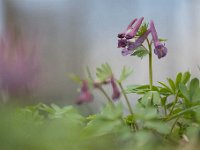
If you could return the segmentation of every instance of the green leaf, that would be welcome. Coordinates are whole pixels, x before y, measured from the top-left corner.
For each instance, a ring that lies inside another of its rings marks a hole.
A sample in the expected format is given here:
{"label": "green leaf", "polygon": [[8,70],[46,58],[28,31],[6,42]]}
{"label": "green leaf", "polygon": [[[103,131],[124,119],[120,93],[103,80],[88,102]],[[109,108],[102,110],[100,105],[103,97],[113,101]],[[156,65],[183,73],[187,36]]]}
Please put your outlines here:
{"label": "green leaf", "polygon": [[97,68],[96,71],[96,75],[101,82],[105,81],[106,79],[107,81],[107,77],[108,78],[112,75],[112,71],[110,66],[108,65],[110,64],[104,63],[106,64],[102,64],[101,67]]}
{"label": "green leaf", "polygon": [[167,88],[163,87],[165,88],[160,88],[159,92],[163,95],[171,95],[171,90]]}
{"label": "green leaf", "polygon": [[200,103],[200,95],[199,80],[196,78],[195,78],[191,80],[190,85],[189,93],[190,95],[190,100],[193,102],[198,102],[199,101]]}
{"label": "green leaf", "polygon": [[61,109],[58,105],[52,104],[51,103],[51,107],[56,111],[59,111]]}
{"label": "green leaf", "polygon": [[168,86],[164,83],[162,82],[157,82],[163,86],[169,91],[173,94],[173,90]]}
{"label": "green leaf", "polygon": [[142,98],[140,102],[144,105],[147,106],[151,106],[153,98],[153,93],[150,91],[146,93]]}
{"label": "green leaf", "polygon": [[140,27],[137,33],[137,36],[140,36],[144,34],[148,29],[148,24],[147,23],[143,23]]}
{"label": "green leaf", "polygon": [[161,99],[160,94],[156,91],[152,91],[153,95],[153,104],[156,105],[160,105],[161,103]]}
{"label": "green leaf", "polygon": [[86,119],[89,121],[94,120],[96,117],[96,115],[89,115]]}
{"label": "green leaf", "polygon": [[196,78],[195,78],[191,80],[188,89],[182,82],[179,86],[181,93],[184,97],[187,103],[188,104],[192,104],[192,105],[196,103],[199,103],[200,101],[200,93],[199,80]]}
{"label": "green leaf", "polygon": [[135,116],[137,120],[144,120],[142,121],[151,120],[158,119],[159,115],[158,117],[157,109],[154,107],[144,107],[146,108],[142,107],[139,107],[139,105],[136,105],[138,106],[133,109],[134,111]]}
{"label": "green leaf", "polygon": [[183,110],[180,112],[168,117],[167,119],[166,117],[166,121],[169,121],[183,115],[189,112],[192,112],[198,109],[199,110],[200,109],[200,105],[196,105],[196,106],[191,107]]}
{"label": "green leaf", "polygon": [[190,90],[190,97],[191,99],[194,94],[197,88],[198,90],[199,86],[199,80],[196,78],[195,78],[191,80],[189,88]]}
{"label": "green leaf", "polygon": [[84,134],[92,136],[100,136],[108,134],[119,131],[124,128],[126,128],[123,123],[121,119],[122,117],[122,106],[120,105],[116,105],[116,107],[111,106],[113,105],[108,104],[102,109],[100,114],[96,114],[95,118],[94,118],[90,121],[88,123],[83,132],[83,134]]}
{"label": "green leaf", "polygon": [[113,105],[108,104],[101,110],[101,114],[98,116],[104,117],[102,118],[106,118],[112,120],[113,120],[117,118],[120,118],[122,115],[122,105],[120,104],[114,106],[116,107],[111,106]]}
{"label": "green leaf", "polygon": [[167,124],[163,122],[153,121],[148,121],[144,123],[144,127],[147,128],[155,130],[160,133],[163,134],[168,134],[170,131],[170,126]]}
{"label": "green leaf", "polygon": [[184,97],[185,97],[188,102],[190,98],[189,94],[189,91],[188,91],[186,86],[182,83],[180,83],[179,86],[180,91]]}
{"label": "green leaf", "polygon": [[185,72],[182,77],[181,82],[181,83],[185,84],[189,81],[191,74],[189,72]]}
{"label": "green leaf", "polygon": [[122,70],[121,75],[119,81],[120,82],[124,81],[126,79],[132,74],[133,70],[129,68],[127,68],[124,66]]}
{"label": "green leaf", "polygon": [[162,97],[161,100],[162,105],[165,106],[165,105],[167,101],[167,97]]}
{"label": "green leaf", "polygon": [[180,82],[181,84],[182,74],[181,72],[177,74],[176,81],[175,86],[176,84],[176,88],[180,88],[179,87]]}
{"label": "green leaf", "polygon": [[163,42],[167,41],[167,39],[161,38],[159,38],[160,43],[161,42]]}
{"label": "green leaf", "polygon": [[69,73],[69,78],[73,81],[79,84],[83,83],[82,82],[81,78],[80,77],[76,75],[71,73],[70,75]]}
{"label": "green leaf", "polygon": [[149,51],[143,46],[139,46],[141,47],[136,48],[133,53],[132,55],[131,53],[131,57],[133,54],[133,56],[137,56],[141,58],[141,59],[148,54],[149,54]]}
{"label": "green leaf", "polygon": [[148,106],[157,105],[161,104],[161,100],[160,95],[157,91],[150,91],[146,93],[144,93],[146,94],[142,97],[141,102],[143,105]]}
{"label": "green leaf", "polygon": [[[144,94],[149,91],[150,91],[150,86],[148,85],[128,85],[126,89],[125,90],[126,93],[131,93]],[[157,91],[158,91],[158,87],[154,86],[153,86],[152,90]]]}
{"label": "green leaf", "polygon": [[135,116],[133,115],[129,115],[125,117],[124,120],[127,125],[132,125],[135,121]]}
{"label": "green leaf", "polygon": [[173,91],[174,94],[176,90],[176,87],[174,81],[172,79],[168,78],[167,80],[170,86],[172,91]]}

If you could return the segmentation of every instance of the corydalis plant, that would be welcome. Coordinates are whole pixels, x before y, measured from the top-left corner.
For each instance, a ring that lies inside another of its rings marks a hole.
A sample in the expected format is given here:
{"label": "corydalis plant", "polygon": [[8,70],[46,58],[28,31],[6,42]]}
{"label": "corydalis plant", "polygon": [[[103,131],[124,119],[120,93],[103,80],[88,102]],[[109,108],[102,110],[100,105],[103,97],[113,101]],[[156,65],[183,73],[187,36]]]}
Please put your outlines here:
{"label": "corydalis plant", "polygon": [[[118,48],[123,48],[122,50],[122,54],[123,56],[130,55],[142,57],[148,54],[149,56],[149,76],[150,88],[152,91],[153,84],[153,80],[152,61],[152,42],[154,45],[154,52],[158,57],[159,59],[167,55],[167,49],[164,44],[161,43],[158,38],[157,32],[154,25],[154,23],[151,19],[150,26],[149,28],[147,23],[142,24],[144,17],[143,17],[139,19],[135,18],[128,26],[126,31],[118,34]],[[150,40],[148,39],[150,32],[152,36],[152,40]],[[145,47],[144,43],[146,40],[148,47]]]}
{"label": "corydalis plant", "polygon": [[[93,100],[93,96],[91,91],[95,89],[100,90],[104,95],[109,102],[112,103],[112,101],[118,100],[121,94],[121,93],[117,85],[117,78],[116,80],[109,65],[107,64],[103,64],[101,67],[97,68],[96,74],[97,78],[98,79],[93,79],[89,70],[88,68],[87,72],[88,70],[88,79],[81,79],[78,77],[73,76],[75,75],[70,76],[74,79],[78,79],[81,84],[81,87],[80,94],[77,101],[76,102],[77,104],[81,104],[86,102],[90,102]],[[111,87],[112,89],[112,94],[110,97],[104,89],[104,85],[105,87],[106,85]]]}
{"label": "corydalis plant", "polygon": [[36,74],[38,73],[39,69],[39,64],[36,46],[31,40],[31,42],[24,38],[19,38],[17,41],[14,37],[13,34],[7,33],[0,38],[0,89],[10,95],[16,95],[21,94],[28,90],[29,90],[34,86],[36,79]]}
{"label": "corydalis plant", "polygon": [[[97,68],[96,71],[96,79],[93,79],[89,70],[90,69],[87,69],[88,77],[88,79],[82,79],[74,75],[71,75],[71,79],[80,83],[81,83],[81,87],[80,94],[77,101],[75,102],[78,104],[87,103],[85,102],[90,102],[93,100],[93,96],[91,92],[92,90],[96,89],[100,91],[105,97],[112,106],[115,100],[116,102],[120,97],[122,95],[124,96],[124,100],[125,99],[130,113],[133,115],[132,107],[131,106],[127,96],[123,87],[122,83],[132,72],[132,70],[125,67],[123,69],[121,73],[121,75],[119,79],[116,79],[113,73],[112,72],[111,67],[106,63],[107,64],[102,64],[101,67]],[[109,95],[105,89],[104,88],[105,85],[110,86],[112,89],[112,95]]]}

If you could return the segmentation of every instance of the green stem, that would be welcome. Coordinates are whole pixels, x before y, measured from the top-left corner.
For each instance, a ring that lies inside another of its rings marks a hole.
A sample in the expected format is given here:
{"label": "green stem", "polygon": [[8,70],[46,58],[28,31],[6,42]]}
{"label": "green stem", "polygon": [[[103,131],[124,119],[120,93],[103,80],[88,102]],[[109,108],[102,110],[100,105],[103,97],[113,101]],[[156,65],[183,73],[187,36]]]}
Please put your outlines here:
{"label": "green stem", "polygon": [[176,125],[179,118],[178,116],[172,126],[171,131],[170,129],[170,134],[172,134],[173,130]]}
{"label": "green stem", "polygon": [[[126,101],[129,111],[133,117],[134,114],[132,108],[127,96],[121,83],[122,82],[118,82],[119,86]],[[132,125],[133,128],[136,132],[138,130],[138,126],[136,122],[135,121]]]}
{"label": "green stem", "polygon": [[131,114],[132,116],[134,114],[130,103],[127,96],[121,83],[122,82],[118,82],[119,86],[126,101],[129,111]]}
{"label": "green stem", "polygon": [[[98,87],[98,88],[103,94],[106,98],[110,104],[114,106],[113,101],[112,100],[101,86]],[[91,74],[89,67],[85,68],[87,69],[87,71],[89,79],[93,81],[94,83],[94,81]]]}
{"label": "green stem", "polygon": [[163,107],[164,107],[164,113],[166,117],[167,115],[167,109],[165,103]]}
{"label": "green stem", "polygon": [[173,115],[166,117],[168,118],[164,118],[163,117],[164,121],[169,121],[181,116],[188,112],[192,111],[196,109],[199,109],[200,107],[200,105],[196,105],[196,106],[191,107],[180,112]]}
{"label": "green stem", "polygon": [[174,102],[171,110],[169,114],[169,116],[172,114],[176,104],[178,101],[178,91],[177,94],[176,94]]}
{"label": "green stem", "polygon": [[149,52],[149,78],[150,90],[154,89],[153,88],[153,73],[152,60],[152,47],[150,41],[147,39],[149,38],[146,39],[147,41]]}
{"label": "green stem", "polygon": [[111,105],[114,105],[112,100],[101,86],[98,87],[98,88],[103,94]]}

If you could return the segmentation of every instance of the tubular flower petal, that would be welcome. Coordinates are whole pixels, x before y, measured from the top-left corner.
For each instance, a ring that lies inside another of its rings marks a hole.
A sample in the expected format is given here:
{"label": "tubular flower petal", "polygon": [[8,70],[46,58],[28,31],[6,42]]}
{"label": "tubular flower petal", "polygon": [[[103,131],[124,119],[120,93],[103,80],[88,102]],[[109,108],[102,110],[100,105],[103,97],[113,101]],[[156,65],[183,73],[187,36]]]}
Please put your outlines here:
{"label": "tubular flower petal", "polygon": [[134,42],[130,42],[128,46],[128,50],[131,51],[135,50],[136,48],[142,45],[142,44],[148,36],[150,34],[151,30],[149,28],[147,31]]}
{"label": "tubular flower petal", "polygon": [[137,39],[136,40],[135,42],[129,42],[131,41],[127,42],[127,44],[128,46],[122,50],[122,55],[125,56],[133,53],[133,51],[137,48],[142,45],[142,44],[150,33],[151,31],[149,28],[144,34]]}
{"label": "tubular flower petal", "polygon": [[127,33],[131,31],[133,25],[137,20],[137,18],[136,18],[134,19],[133,19],[127,27],[126,31],[123,32],[118,34],[118,38],[124,38]]}
{"label": "tubular flower petal", "polygon": [[82,84],[80,95],[76,103],[79,104],[81,104],[85,102],[89,102],[93,100],[93,96],[90,92],[89,90],[88,83],[85,79],[84,81],[83,79]]}
{"label": "tubular flower petal", "polygon": [[114,82],[114,78],[112,75],[111,80],[111,84],[113,92],[112,97],[113,100],[115,100],[119,98],[120,96],[120,92],[117,86],[115,80]]}
{"label": "tubular flower petal", "polygon": [[130,39],[134,38],[140,27],[144,18],[145,17],[143,17],[139,19],[137,23],[133,28],[132,30],[131,28],[131,31],[125,35],[125,36],[126,39]]}
{"label": "tubular flower petal", "polygon": [[132,51],[130,50],[127,49],[129,48],[124,48],[121,52],[123,56],[126,56],[132,53]]}
{"label": "tubular flower petal", "polygon": [[127,30],[131,29],[133,25],[137,20],[137,18],[133,19],[127,27]]}
{"label": "tubular flower petal", "polygon": [[123,48],[127,46],[127,40],[125,39],[119,39],[118,42],[118,48]]}
{"label": "tubular flower petal", "polygon": [[154,23],[152,20],[150,23],[151,34],[153,39],[154,47],[155,47],[154,52],[158,57],[159,59],[165,56],[166,56],[167,52],[167,48],[163,45],[165,44],[163,44],[159,41],[157,33],[155,28]]}
{"label": "tubular flower petal", "polygon": [[167,48],[162,44],[161,43],[157,45],[156,46],[154,50],[154,52],[158,57],[159,59],[165,56],[166,56],[167,52]]}
{"label": "tubular flower petal", "polygon": [[[150,29],[145,32],[144,34],[139,37],[136,38],[136,35],[144,19],[144,17],[141,17],[139,20],[135,19],[128,25],[126,32],[124,32],[120,34],[118,34],[118,36],[120,39],[118,41],[118,48],[123,48],[122,52],[121,52],[123,56],[125,56],[133,53],[134,50],[138,47],[142,45],[142,44],[145,40],[151,31],[150,30]],[[136,25],[133,27],[131,26],[133,26],[136,21]]]}

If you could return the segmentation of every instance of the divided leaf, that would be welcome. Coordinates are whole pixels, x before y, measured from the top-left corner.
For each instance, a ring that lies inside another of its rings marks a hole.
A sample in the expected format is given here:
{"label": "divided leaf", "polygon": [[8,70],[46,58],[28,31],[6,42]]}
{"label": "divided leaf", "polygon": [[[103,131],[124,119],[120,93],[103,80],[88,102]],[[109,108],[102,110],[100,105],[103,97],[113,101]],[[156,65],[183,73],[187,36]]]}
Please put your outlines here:
{"label": "divided leaf", "polygon": [[101,67],[97,68],[96,71],[96,75],[100,81],[104,81],[109,77],[112,75],[112,71],[111,68],[108,63],[104,63],[106,64],[102,64]]}
{"label": "divided leaf", "polygon": [[200,103],[200,93],[199,80],[196,78],[195,78],[191,80],[189,86],[190,87],[188,87],[182,83],[179,85],[179,86],[181,93],[188,102],[189,103],[193,104],[194,103],[198,103],[196,102]]}
{"label": "divided leaf", "polygon": [[161,100],[160,95],[157,91],[150,91],[146,93],[142,98],[140,102],[144,105],[147,106],[160,105],[161,104]]}
{"label": "divided leaf", "polygon": [[140,36],[144,34],[148,29],[148,24],[147,23],[143,23],[140,27],[138,32],[137,33],[138,36]]}
{"label": "divided leaf", "polygon": [[149,51],[143,46],[139,46],[141,47],[136,48],[134,51],[131,55],[132,56],[136,56],[142,59],[142,58],[148,54],[149,54]]}
{"label": "divided leaf", "polygon": [[180,82],[181,84],[182,76],[183,76],[181,72],[177,74],[176,81],[175,83],[176,87],[179,87]]}
{"label": "divided leaf", "polygon": [[[150,86],[148,85],[128,85],[126,89],[125,90],[126,93],[131,93],[144,94],[149,91],[150,91]],[[158,91],[158,87],[155,86],[154,85],[152,90],[157,91]]]}
{"label": "divided leaf", "polygon": [[189,72],[185,72],[182,77],[181,81],[184,85],[185,84],[189,81],[191,74]]}
{"label": "divided leaf", "polygon": [[167,80],[170,86],[173,93],[175,93],[176,89],[176,86],[173,80],[169,78]]}
{"label": "divided leaf", "polygon": [[121,74],[119,82],[121,82],[128,78],[131,74],[132,74],[133,70],[129,68],[127,68],[124,66],[122,71]]}

